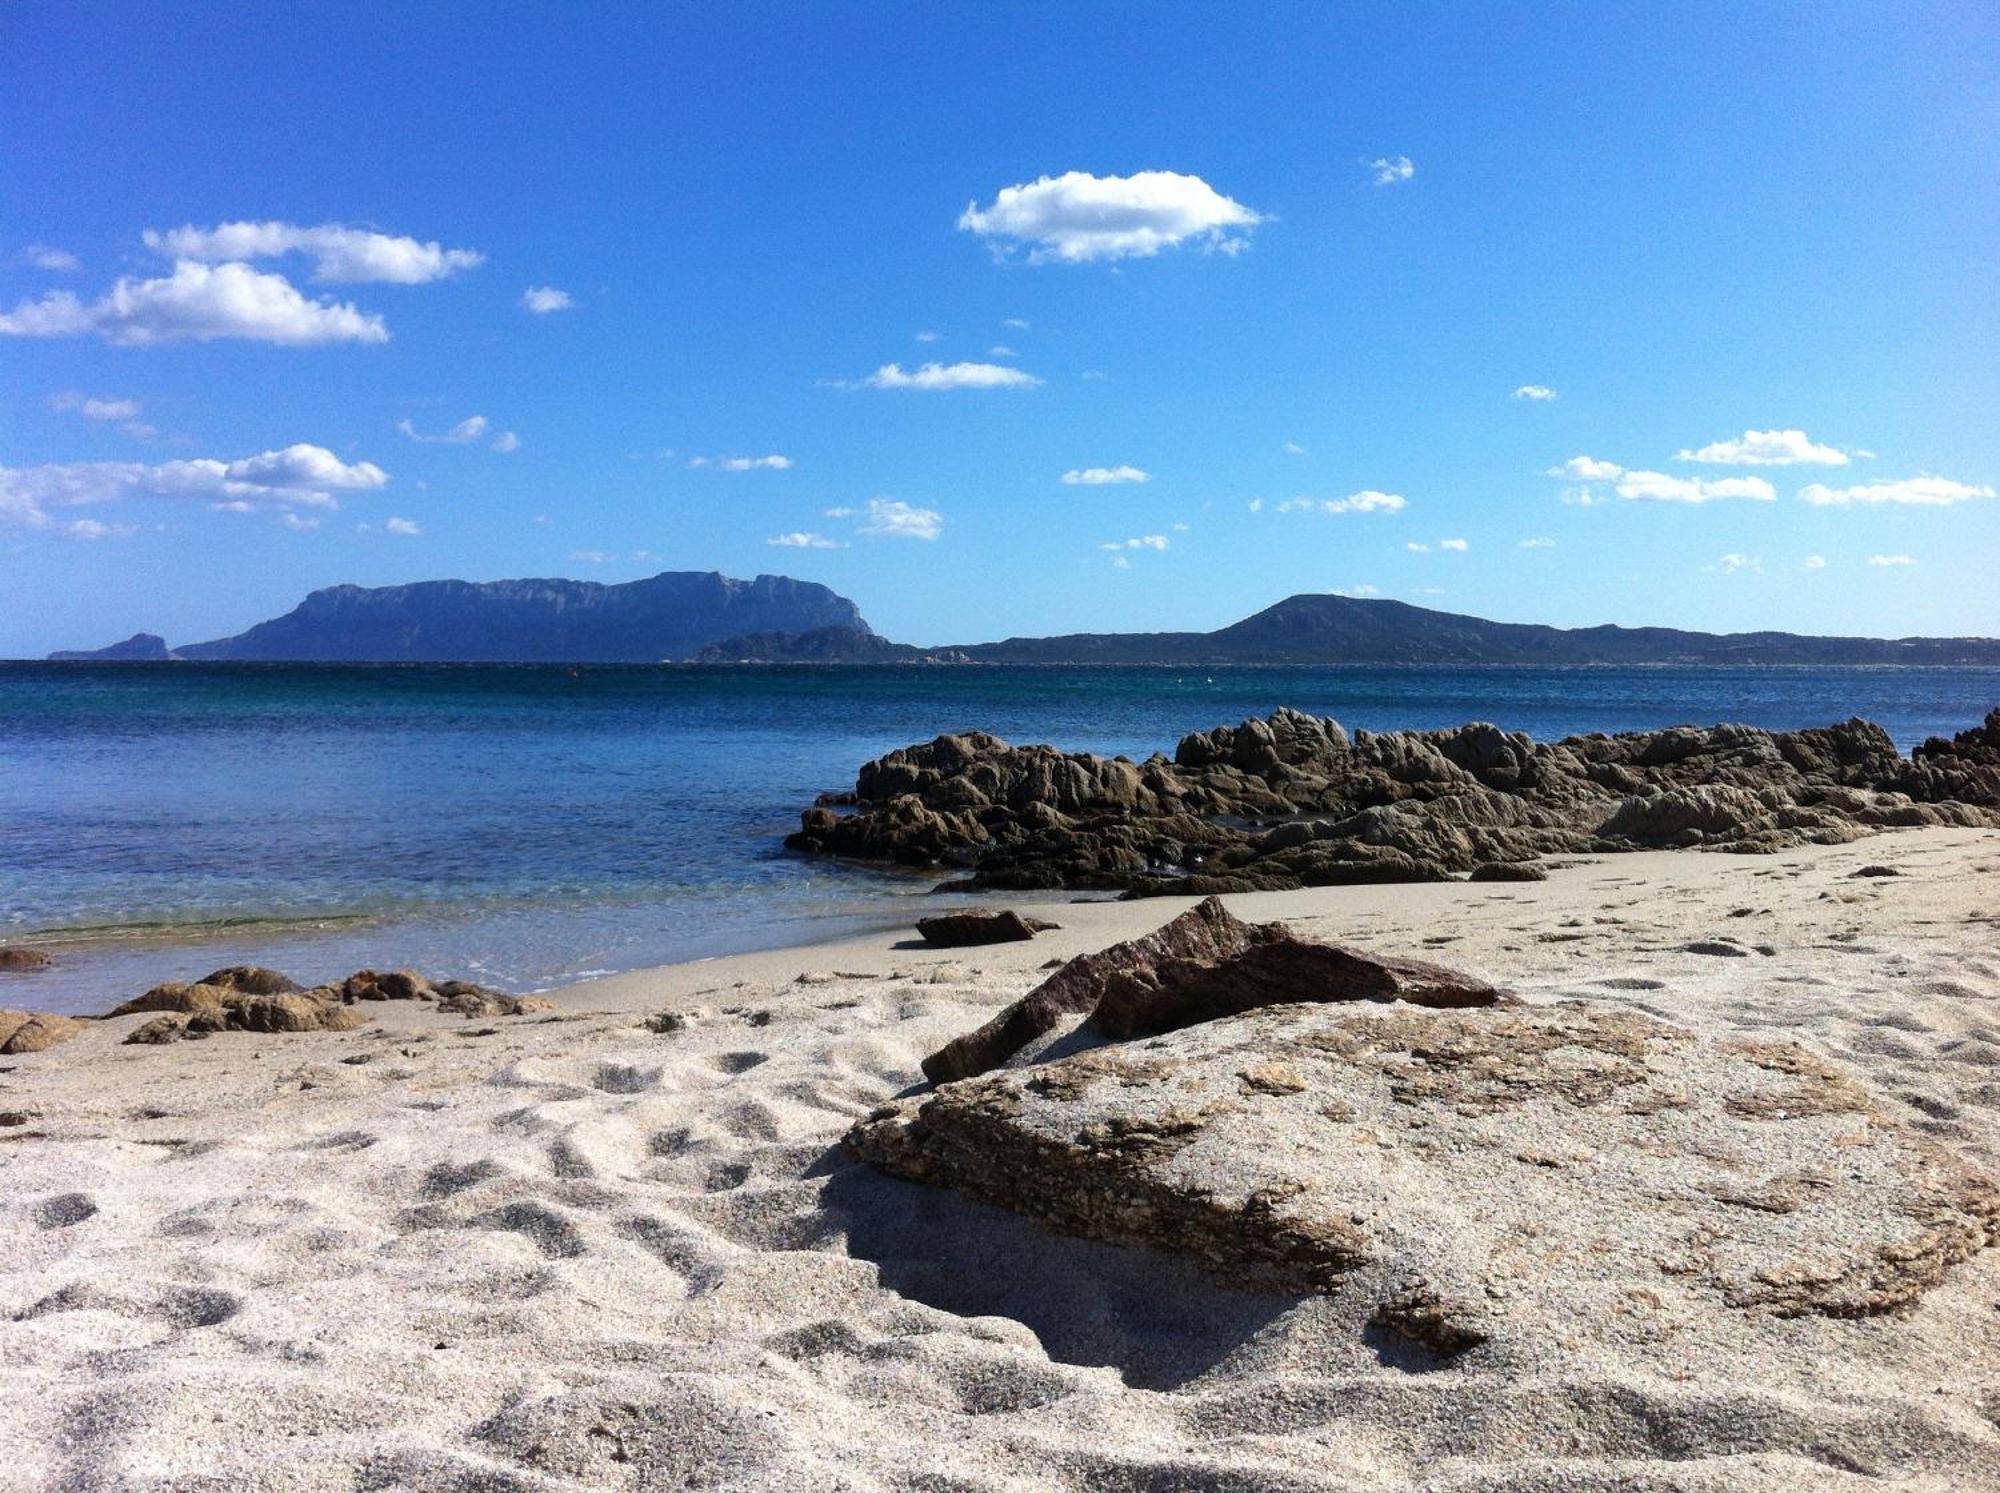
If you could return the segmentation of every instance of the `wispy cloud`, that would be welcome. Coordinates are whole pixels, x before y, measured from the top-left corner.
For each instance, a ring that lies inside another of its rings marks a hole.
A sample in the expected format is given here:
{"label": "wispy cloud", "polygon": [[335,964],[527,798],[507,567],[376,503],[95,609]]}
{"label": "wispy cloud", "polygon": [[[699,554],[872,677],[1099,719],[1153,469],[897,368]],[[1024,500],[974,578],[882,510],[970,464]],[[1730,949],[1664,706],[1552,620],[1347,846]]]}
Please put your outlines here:
{"label": "wispy cloud", "polygon": [[1762,562],[1755,557],[1738,552],[1732,552],[1719,557],[1717,561],[1703,569],[1711,572],[1723,574],[1732,574],[1740,572],[1751,572],[1762,573]]}
{"label": "wispy cloud", "polygon": [[1373,184],[1377,186],[1388,186],[1408,181],[1414,177],[1416,169],[1411,159],[1405,155],[1379,157],[1365,162],[1371,173]]}
{"label": "wispy cloud", "polygon": [[1462,553],[1469,551],[1469,542],[1462,538],[1448,538],[1440,541],[1438,547],[1441,551]]}
{"label": "wispy cloud", "polygon": [[914,333],[914,340],[923,344],[935,343],[941,339],[942,334],[934,329],[924,329]]}
{"label": "wispy cloud", "polygon": [[1816,571],[1826,568],[1827,562],[1823,555],[1814,554],[1806,556],[1802,563],[1801,568],[1810,571]]}
{"label": "wispy cloud", "polygon": [[1281,501],[1276,506],[1278,513],[1313,512],[1336,515],[1397,512],[1405,509],[1407,500],[1401,495],[1374,490],[1363,490],[1339,499],[1316,499],[1301,497]]}
{"label": "wispy cloud", "polygon": [[491,443],[491,449],[502,454],[510,454],[519,450],[522,443],[517,434],[510,429],[497,434]]}
{"label": "wispy cloud", "polygon": [[1556,547],[1557,543],[1553,538],[1539,536],[1523,539],[1517,543],[1517,548],[1528,549],[1547,549]]}
{"label": "wispy cloud", "polygon": [[1550,402],[1559,399],[1559,393],[1551,387],[1539,384],[1525,384],[1515,388],[1512,392],[1511,398],[1535,402]]}
{"label": "wispy cloud", "polygon": [[70,273],[80,269],[80,261],[74,253],[59,247],[32,243],[22,250],[21,258],[24,263],[41,270],[59,273]]}
{"label": "wispy cloud", "polygon": [[1152,534],[1101,544],[1099,549],[1115,552],[1120,551],[1147,550],[1163,552],[1169,548],[1169,540],[1165,535]]}
{"label": "wispy cloud", "polygon": [[344,342],[383,343],[390,337],[382,317],[361,311],[352,304],[307,298],[281,275],[261,272],[241,263],[206,264],[184,259],[165,278],[120,278],[107,293],[88,303],[67,291],[50,292],[0,315],[0,335],[50,337],[96,334],[117,345],[138,346],[234,338],[297,346]]}
{"label": "wispy cloud", "polygon": [[482,264],[485,256],[470,249],[448,249],[439,244],[334,223],[310,227],[277,221],[251,222],[238,221],[206,228],[189,225],[163,231],[147,229],[141,237],[151,250],[173,258],[214,263],[276,257],[297,253],[313,260],[313,280],[329,283],[381,282],[403,284],[427,283]]}
{"label": "wispy cloud", "polygon": [[423,435],[415,427],[413,421],[407,418],[399,421],[395,428],[405,437],[417,442],[431,444],[468,444],[478,441],[488,428],[489,423],[485,416],[475,414],[462,420],[443,433],[436,435]]}
{"label": "wispy cloud", "polygon": [[567,291],[551,286],[529,286],[523,291],[520,303],[524,309],[533,314],[544,315],[571,309],[575,303],[573,298]]}
{"label": "wispy cloud", "polygon": [[596,565],[608,563],[613,557],[608,552],[598,549],[577,549],[570,552],[568,557],[571,562]]}
{"label": "wispy cloud", "polygon": [[1295,441],[1288,440],[1283,443],[1281,449],[1285,454],[1296,457],[1308,454],[1307,447]]}
{"label": "wispy cloud", "polygon": [[897,363],[887,363],[859,382],[861,386],[880,389],[935,391],[970,389],[1016,389],[1038,386],[1042,380],[1019,369],[989,363],[965,362],[946,364],[931,362],[907,372]]}
{"label": "wispy cloud", "polygon": [[1200,177],[1157,169],[1120,177],[1073,171],[1001,189],[987,207],[969,204],[956,226],[984,237],[998,249],[1025,248],[1029,263],[1061,262],[1070,263],[1145,257],[1191,241],[1225,252],[1235,252],[1246,243],[1245,234],[1264,219],[1257,212],[1216,191]]}
{"label": "wispy cloud", "polygon": [[1367,583],[1343,588],[1336,588],[1333,594],[1353,598],[1364,599],[1380,597],[1383,593],[1377,586]]}
{"label": "wispy cloud", "polygon": [[754,457],[714,457],[698,456],[690,459],[688,465],[692,468],[712,467],[716,470],[734,473],[741,473],[759,470],[789,470],[794,462],[787,456],[776,454]]}
{"label": "wispy cloud", "polygon": [[89,397],[72,390],[56,394],[51,401],[52,407],[59,411],[74,412],[89,420],[111,422],[134,420],[140,413],[140,406],[136,401],[128,399],[108,399]]}
{"label": "wispy cloud", "polygon": [[1150,474],[1136,466],[1121,465],[1113,467],[1090,467],[1065,471],[1059,480],[1066,485],[1085,485],[1092,486],[1143,483],[1150,480]]}
{"label": "wispy cloud", "polygon": [[389,517],[383,526],[385,532],[391,535],[406,537],[416,537],[421,535],[422,531],[418,523],[409,519],[400,517]]}
{"label": "wispy cloud", "polygon": [[1833,447],[1813,442],[1802,429],[1778,430],[1746,430],[1740,437],[1714,442],[1694,450],[1683,449],[1674,456],[1677,461],[1725,465],[1847,465],[1851,454]]}
{"label": "wispy cloud", "polygon": [[857,510],[850,506],[833,506],[823,510],[822,516],[829,519],[842,520],[854,517]]}
{"label": "wispy cloud", "polygon": [[1907,554],[1876,554],[1870,556],[1867,563],[1872,567],[1895,568],[1916,566],[1917,562],[1915,558]]}
{"label": "wispy cloud", "polygon": [[1886,505],[1927,506],[1948,506],[1967,501],[1996,496],[1993,486],[1969,484],[1939,477],[1921,476],[1912,478],[1837,488],[1814,483],[1802,489],[1798,497],[1806,503],[1819,507]]}
{"label": "wispy cloud", "polygon": [[878,537],[908,538],[929,541],[938,538],[942,529],[943,519],[940,511],[914,506],[899,500],[876,498],[868,502],[864,521],[860,530],[862,534]]}
{"label": "wispy cloud", "polygon": [[772,536],[765,541],[767,545],[778,547],[827,550],[847,547],[843,542],[812,532],[796,531]]}

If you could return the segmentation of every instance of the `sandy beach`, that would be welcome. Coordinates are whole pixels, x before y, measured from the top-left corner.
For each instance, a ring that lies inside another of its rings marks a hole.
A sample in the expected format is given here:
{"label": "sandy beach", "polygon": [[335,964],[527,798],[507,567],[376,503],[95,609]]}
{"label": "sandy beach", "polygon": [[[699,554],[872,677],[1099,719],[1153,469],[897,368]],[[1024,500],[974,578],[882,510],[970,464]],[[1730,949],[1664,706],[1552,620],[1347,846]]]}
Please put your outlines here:
{"label": "sandy beach", "polygon": [[[406,1001],[365,1006],[374,1022],[354,1032],[220,1036],[161,1048],[120,1045],[142,1016],[103,1021],[61,1047],[0,1062],[0,1357],[16,1408],[0,1432],[0,1484],[28,1488],[1568,1489],[1967,1488],[2000,1486],[2000,1252],[1977,1253],[1907,1311],[1855,1318],[1710,1312],[1616,1340],[1550,1319],[1533,1354],[1417,1372],[1357,1336],[1339,1297],[1232,1290],[1169,1254],[1059,1237],[1002,1210],[877,1174],[837,1148],[854,1122],[919,1082],[918,1060],[1036,984],[1043,964],[1149,931],[1190,903],[1023,900],[1008,904],[1064,925],[1029,942],[943,953],[896,935],[648,970],[562,991],[554,1014],[467,1021]],[[1377,953],[1422,955],[1506,985],[1532,1005],[1574,1000],[1645,1013],[1699,1034],[1780,1034],[1855,1074],[1888,1114],[1980,1168],[2000,1165],[1999,833],[1931,828],[1759,857],[1665,852],[1583,859],[1536,883],[1355,887],[1229,897],[1230,910]],[[1467,1220],[1494,1200],[1466,1191]]]}

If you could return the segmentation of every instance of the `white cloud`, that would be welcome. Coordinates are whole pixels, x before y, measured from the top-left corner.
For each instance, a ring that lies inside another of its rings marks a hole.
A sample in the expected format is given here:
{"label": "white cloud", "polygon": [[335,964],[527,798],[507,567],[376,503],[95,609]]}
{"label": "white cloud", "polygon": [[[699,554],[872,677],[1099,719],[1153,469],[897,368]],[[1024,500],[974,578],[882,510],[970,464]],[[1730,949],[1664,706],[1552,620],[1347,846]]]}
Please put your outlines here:
{"label": "white cloud", "polygon": [[739,473],[757,470],[787,470],[794,464],[790,458],[782,455],[772,454],[758,457],[737,457],[715,458],[697,457],[690,460],[690,467],[702,467],[712,465],[721,471]]}
{"label": "white cloud", "polygon": [[1117,555],[1112,558],[1111,563],[1113,567],[1123,570],[1133,569],[1130,560],[1122,555]]}
{"label": "white cloud", "polygon": [[1334,594],[1352,598],[1374,598],[1382,595],[1380,589],[1372,584],[1364,583],[1359,585],[1346,588],[1337,588]]}
{"label": "white cloud", "polygon": [[1315,512],[1331,514],[1394,512],[1401,511],[1406,505],[1406,499],[1402,495],[1372,490],[1364,490],[1340,499],[1317,500],[1303,497],[1285,500],[1277,504],[1277,512]]}
{"label": "white cloud", "polygon": [[1100,549],[1114,552],[1124,550],[1150,550],[1162,553],[1169,548],[1169,541],[1165,535],[1153,534],[1101,544]]}
{"label": "white cloud", "polygon": [[1513,389],[1511,398],[1536,402],[1550,402],[1558,399],[1559,395],[1556,390],[1548,386],[1537,384],[1525,384]]}
{"label": "white cloud", "polygon": [[1559,467],[1550,469],[1547,475],[1585,482],[1612,480],[1622,475],[1625,469],[1613,462],[1598,460],[1585,454],[1570,459]]}
{"label": "white cloud", "polygon": [[158,464],[119,462],[52,464],[23,468],[0,468],[0,517],[34,530],[54,527],[51,509],[107,504],[138,496],[203,501],[226,511],[249,511],[261,507],[338,508],[335,492],[376,489],[388,483],[390,475],[371,462],[346,463],[324,448],[302,443],[229,462],[212,459],[182,460]]}
{"label": "white cloud", "polygon": [[876,498],[869,501],[861,533],[872,536],[910,538],[929,541],[937,538],[942,531],[942,513],[932,509],[916,507],[899,500]]}
{"label": "white cloud", "polygon": [[1191,525],[1183,522],[1176,522],[1170,525],[1171,529],[1176,532],[1187,532],[1191,530]]}
{"label": "white cloud", "polygon": [[92,519],[79,519],[59,525],[55,531],[63,538],[88,541],[106,538],[119,538],[128,537],[137,531],[134,526],[108,524]]}
{"label": "white cloud", "polygon": [[390,335],[382,319],[346,303],[308,299],[281,275],[260,272],[240,263],[209,265],[183,259],[165,278],[145,279],[122,278],[94,302],[85,303],[70,292],[50,292],[37,301],[23,301],[10,313],[0,314],[0,335],[51,337],[96,333],[111,343],[134,346],[234,337],[297,346],[350,341],[384,343]]}
{"label": "white cloud", "polygon": [[1256,498],[1248,501],[1247,507],[1250,512],[1254,513],[1261,512],[1265,501],[1261,498]]}
{"label": "white cloud", "polygon": [[525,310],[538,315],[554,313],[574,308],[574,299],[567,291],[551,286],[530,286],[523,291],[520,303]]}
{"label": "white cloud", "polygon": [[925,344],[933,343],[940,340],[942,334],[935,330],[925,329],[915,333],[914,338],[917,342]]}
{"label": "white cloud", "polygon": [[945,365],[930,361],[907,373],[898,363],[885,364],[860,382],[863,386],[881,389],[941,390],[1033,387],[1042,383],[1040,379],[1021,370],[988,363],[962,362]]}
{"label": "white cloud", "polygon": [[1380,157],[1364,163],[1371,169],[1373,183],[1378,186],[1387,186],[1410,180],[1415,174],[1414,164],[1409,157],[1401,155],[1390,157]]}
{"label": "white cloud", "polygon": [[773,536],[765,541],[768,546],[830,550],[846,547],[842,542],[812,532],[797,531]]}
{"label": "white cloud", "polygon": [[606,551],[592,549],[581,549],[571,551],[568,558],[574,563],[597,564],[607,563],[613,558]]}
{"label": "white cloud", "polygon": [[95,421],[132,421],[139,415],[141,407],[136,401],[128,399],[107,399],[88,397],[73,391],[67,391],[54,396],[50,403],[56,410],[79,413],[83,418]]}
{"label": "white cloud", "polygon": [[1712,565],[1704,568],[1710,571],[1725,574],[1731,574],[1744,571],[1761,573],[1762,569],[1761,561],[1755,557],[1738,552],[1733,552],[1722,556]]}
{"label": "white cloud", "polygon": [[1802,564],[1803,569],[1814,571],[1824,569],[1827,564],[1825,557],[1815,554],[1806,556]]}
{"label": "white cloud", "polygon": [[292,511],[287,511],[280,516],[280,522],[284,527],[300,532],[309,532],[321,528],[322,520],[318,515],[308,516]]}
{"label": "white cloud", "polygon": [[497,434],[491,443],[491,449],[502,454],[510,454],[519,450],[521,445],[520,437],[510,429]]}
{"label": "white cloud", "polygon": [[61,273],[74,272],[80,268],[80,261],[76,255],[62,248],[39,244],[33,244],[26,247],[21,254],[22,261],[37,269]]}
{"label": "white cloud", "polygon": [[298,252],[314,260],[313,280],[329,283],[377,282],[421,285],[482,264],[484,256],[474,250],[442,248],[441,244],[336,224],[307,227],[277,221],[224,223],[208,229],[188,225],[164,231],[147,229],[141,237],[151,250],[176,259],[216,263],[276,257]]}
{"label": "white cloud", "polygon": [[1876,554],[1870,556],[1867,563],[1871,566],[1884,568],[1916,566],[1917,562],[1914,557],[1906,554]]}
{"label": "white cloud", "polygon": [[1093,467],[1069,470],[1063,473],[1059,481],[1066,485],[1110,485],[1148,482],[1151,474],[1132,465],[1120,465],[1115,467]]}
{"label": "white cloud", "polygon": [[1969,500],[1996,496],[1992,486],[1973,485],[1937,477],[1922,476],[1835,489],[1813,483],[1800,491],[1799,498],[1815,507],[1892,504],[1918,506],[1947,506]]}
{"label": "white cloud", "polygon": [[1155,169],[1123,177],[1099,177],[1079,170],[1004,188],[985,209],[970,203],[956,225],[996,243],[1027,246],[1029,263],[1082,262],[1149,256],[1191,240],[1228,253],[1241,248],[1246,240],[1232,229],[1246,231],[1262,221],[1261,215],[1215,190],[1199,177]]}
{"label": "white cloud", "polygon": [[1715,479],[1683,478],[1650,471],[1625,471],[1615,484],[1615,490],[1623,499],[1696,504],[1728,499],[1775,500],[1776,494],[1770,483],[1759,477],[1739,477]]}
{"label": "white cloud", "polygon": [[1286,440],[1281,448],[1285,454],[1293,456],[1302,456],[1307,454],[1307,448],[1294,441]]}
{"label": "white cloud", "polygon": [[823,510],[823,517],[838,520],[847,519],[855,516],[857,510],[849,506],[835,506]]}
{"label": "white cloud", "polygon": [[1677,461],[1727,465],[1792,465],[1796,464],[1847,465],[1850,455],[1836,448],[1812,442],[1802,429],[1780,430],[1746,430],[1741,437],[1715,442],[1695,450],[1684,449],[1676,453]]}
{"label": "white cloud", "polygon": [[398,517],[389,517],[383,526],[385,532],[392,535],[412,537],[421,535],[422,531],[417,523],[409,519]]}
{"label": "white cloud", "polygon": [[1428,553],[1430,548],[1427,543],[1416,541],[1410,541],[1405,544],[1406,550],[1413,553]]}
{"label": "white cloud", "polygon": [[1469,550],[1469,542],[1462,538],[1448,538],[1440,541],[1438,546],[1441,551],[1456,552],[1464,553]]}
{"label": "white cloud", "polygon": [[996,344],[988,349],[988,357],[1005,358],[1015,358],[1019,356],[1017,350],[1004,344]]}
{"label": "white cloud", "polygon": [[475,414],[459,422],[442,434],[429,436],[419,433],[410,419],[404,419],[398,422],[395,428],[402,434],[413,441],[432,444],[467,444],[478,441],[487,430],[489,423],[485,416]]}
{"label": "white cloud", "polygon": [[1517,547],[1524,549],[1546,549],[1556,547],[1556,542],[1553,538],[1537,536],[1518,541]]}
{"label": "white cloud", "polygon": [[1025,319],[1009,317],[1003,320],[1002,326],[1010,330],[1025,331],[1030,329],[1030,323]]}

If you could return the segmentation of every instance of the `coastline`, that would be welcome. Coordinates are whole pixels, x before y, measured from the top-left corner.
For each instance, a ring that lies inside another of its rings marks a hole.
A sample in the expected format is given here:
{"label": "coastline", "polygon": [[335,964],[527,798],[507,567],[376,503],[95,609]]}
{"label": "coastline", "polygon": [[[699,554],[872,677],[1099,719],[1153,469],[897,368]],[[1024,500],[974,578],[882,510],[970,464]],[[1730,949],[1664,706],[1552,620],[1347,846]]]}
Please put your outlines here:
{"label": "coastline", "polygon": [[[1274,1299],[1225,1287],[1169,1255],[1064,1239],[947,1191],[887,1180],[838,1151],[847,1127],[919,1080],[916,1060],[1034,985],[1045,963],[1159,926],[1187,901],[1077,902],[1017,898],[1007,904],[1065,925],[1030,942],[947,951],[912,948],[908,929],[635,971],[558,990],[552,1015],[468,1021],[408,1001],[365,1006],[361,1030],[276,1036],[232,1033],[164,1048],[120,1046],[143,1016],[108,1021],[0,1073],[10,1185],[0,1207],[0,1357],[23,1400],[60,1408],[0,1427],[0,1455],[24,1485],[391,1486],[1019,1489],[1042,1486],[1529,1489],[1567,1484],[1708,1490],[1866,1487],[1891,1471],[1919,1490],[2000,1479],[2000,1346],[1990,1329],[2000,1250],[1976,1254],[1905,1312],[1859,1319],[1671,1316],[1653,1331],[1587,1343],[1556,1320],[1516,1358],[1413,1374],[1351,1335],[1339,1298]],[[2000,831],[1919,829],[1756,857],[1665,851],[1582,858],[1539,883],[1387,885],[1230,895],[1239,917],[1292,919],[1308,935],[1451,963],[1540,1007],[1566,1001],[1646,1014],[1708,1037],[1784,1035],[1852,1071],[1896,1120],[1975,1165],[2000,1166],[2000,957],[1993,952]]]}

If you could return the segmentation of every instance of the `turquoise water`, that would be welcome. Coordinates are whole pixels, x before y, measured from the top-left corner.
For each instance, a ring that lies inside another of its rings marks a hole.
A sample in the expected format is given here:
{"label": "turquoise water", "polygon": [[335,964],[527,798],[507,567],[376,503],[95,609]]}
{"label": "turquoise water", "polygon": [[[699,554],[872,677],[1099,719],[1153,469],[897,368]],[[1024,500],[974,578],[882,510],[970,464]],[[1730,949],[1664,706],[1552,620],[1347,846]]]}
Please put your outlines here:
{"label": "turquoise water", "polygon": [[404,965],[524,991],[620,968],[793,942],[910,915],[930,882],[794,859],[778,843],[818,791],[849,786],[862,760],[947,730],[985,728],[1012,739],[1141,756],[1193,731],[1287,705],[1371,729],[1424,728],[1483,718],[1542,737],[1732,719],[1782,729],[1867,715],[1904,745],[1971,725],[2000,699],[2000,670],[1855,668],[1729,670],[925,668],[781,668],[0,664],[0,935],[54,934],[67,943],[61,968],[0,986],[4,1002],[89,1010],[155,981],[252,959],[312,980],[367,964]]}

